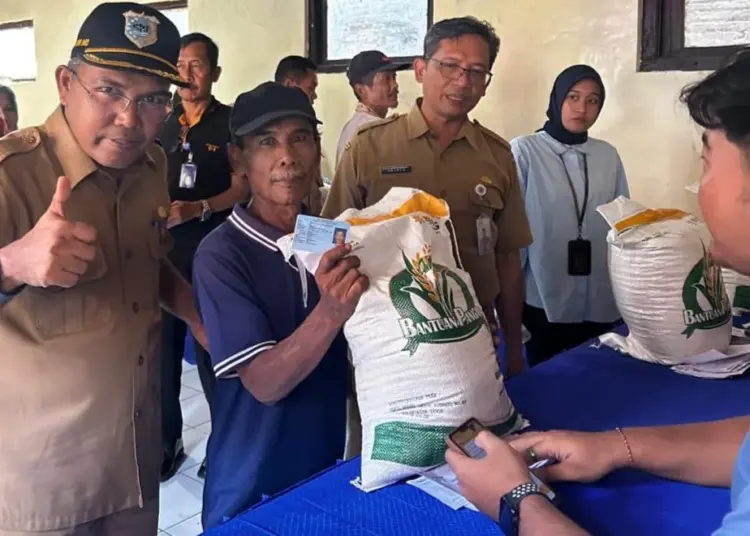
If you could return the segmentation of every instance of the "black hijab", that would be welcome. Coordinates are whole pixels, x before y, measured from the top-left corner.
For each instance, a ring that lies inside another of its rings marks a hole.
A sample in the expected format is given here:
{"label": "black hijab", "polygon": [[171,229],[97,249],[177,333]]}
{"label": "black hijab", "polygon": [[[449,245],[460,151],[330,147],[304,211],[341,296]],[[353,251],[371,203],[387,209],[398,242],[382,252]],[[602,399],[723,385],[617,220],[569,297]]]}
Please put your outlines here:
{"label": "black hijab", "polygon": [[562,123],[561,110],[564,101],[571,88],[583,80],[592,80],[598,84],[600,88],[601,107],[603,106],[605,97],[605,89],[599,73],[593,68],[587,65],[574,65],[561,72],[556,79],[551,92],[547,115],[548,119],[542,129],[555,139],[566,145],[578,145],[586,142],[588,138],[588,132],[574,133],[567,130]]}

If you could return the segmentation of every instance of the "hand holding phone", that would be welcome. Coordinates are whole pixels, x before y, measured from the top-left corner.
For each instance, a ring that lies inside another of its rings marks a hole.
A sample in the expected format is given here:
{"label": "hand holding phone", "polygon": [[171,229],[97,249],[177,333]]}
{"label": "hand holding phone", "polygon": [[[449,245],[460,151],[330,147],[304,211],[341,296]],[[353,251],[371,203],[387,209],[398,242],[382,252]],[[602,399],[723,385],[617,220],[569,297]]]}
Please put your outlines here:
{"label": "hand holding phone", "polygon": [[487,430],[477,419],[471,418],[448,434],[447,439],[448,444],[461,452],[468,457],[475,459],[482,459],[486,456],[486,452],[480,447],[474,441],[479,432]]}
{"label": "hand holding phone", "polygon": [[[447,444],[452,448],[475,460],[484,460],[487,456],[486,451],[476,444],[475,440],[477,435],[483,431],[491,432],[475,418],[471,418],[465,422],[447,435],[446,440]],[[555,491],[549,486],[538,478],[532,471],[557,463],[557,460],[548,458],[538,460],[529,467],[529,475],[531,480],[538,485],[543,494],[554,504],[558,504],[558,497]]]}

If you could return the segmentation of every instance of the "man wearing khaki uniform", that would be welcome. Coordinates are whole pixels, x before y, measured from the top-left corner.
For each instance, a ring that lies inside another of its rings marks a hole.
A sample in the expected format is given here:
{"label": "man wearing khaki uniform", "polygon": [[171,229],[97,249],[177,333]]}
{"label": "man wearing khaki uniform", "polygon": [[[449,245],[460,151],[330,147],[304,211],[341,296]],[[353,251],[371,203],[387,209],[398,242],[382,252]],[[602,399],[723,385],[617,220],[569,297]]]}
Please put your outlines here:
{"label": "man wearing khaki uniform", "polygon": [[426,33],[423,56],[414,62],[416,78],[423,85],[423,98],[418,100],[410,113],[366,125],[357,133],[343,153],[323,213],[323,217],[334,218],[347,208],[363,208],[377,202],[394,186],[418,188],[448,201],[462,261],[471,276],[479,300],[490,323],[494,324],[496,309],[504,332],[509,376],[523,370],[521,331],[522,280],[519,250],[529,245],[532,239],[512,155],[508,144],[492,131],[468,119],[468,114],[483,96],[492,76],[490,70],[498,53],[499,41],[492,27],[471,17],[440,21]]}
{"label": "man wearing khaki uniform", "polygon": [[55,535],[154,535],[157,531],[161,449],[159,403],[159,353],[161,305],[185,319],[203,344],[206,340],[191,298],[191,288],[163,258],[167,248],[166,220],[169,204],[166,181],[166,156],[153,142],[170,108],[169,84],[183,85],[175,66],[179,51],[179,34],[173,24],[155,9],[131,3],[114,3],[98,6],[84,22],[67,67],[58,67],[56,77],[61,106],[39,127],[21,130],[0,141],[0,377],[0,535],[39,533]]}

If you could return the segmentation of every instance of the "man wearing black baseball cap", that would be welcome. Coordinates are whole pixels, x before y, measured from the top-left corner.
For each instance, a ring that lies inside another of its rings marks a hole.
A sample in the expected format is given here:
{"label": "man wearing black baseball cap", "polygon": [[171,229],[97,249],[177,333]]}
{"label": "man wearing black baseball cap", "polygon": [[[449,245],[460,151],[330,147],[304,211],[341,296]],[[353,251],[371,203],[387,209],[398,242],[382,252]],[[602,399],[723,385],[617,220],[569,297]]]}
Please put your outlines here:
{"label": "man wearing black baseball cap", "polygon": [[158,530],[159,473],[162,455],[159,410],[159,357],[161,306],[184,319],[204,346],[206,342],[189,286],[164,258],[169,243],[166,225],[169,208],[165,153],[154,141],[170,109],[170,84],[184,85],[175,66],[180,47],[178,30],[164,15],[152,8],[129,2],[103,4],[95,8],[82,25],[68,65],[57,67],[56,76],[60,105],[43,125],[17,131],[0,140],[0,367],[0,423],[0,536],[41,533],[48,535],[119,534],[155,535]]}
{"label": "man wearing black baseball cap", "polygon": [[398,107],[398,84],[396,78],[396,72],[407,69],[411,65],[393,63],[391,59],[381,52],[376,50],[362,51],[352,58],[346,72],[349,82],[358,101],[354,114],[343,128],[338,142],[336,158],[337,164],[345,147],[360,127],[370,122],[385,118],[388,110]]}
{"label": "man wearing black baseball cap", "polygon": [[198,304],[211,344],[211,356],[217,378],[212,407],[212,437],[208,445],[203,514],[203,529],[215,527],[257,503],[265,495],[273,495],[332,465],[341,457],[344,447],[348,360],[346,342],[340,332],[369,283],[357,269],[359,262],[347,245],[336,246],[325,254],[314,277],[291,259],[288,263],[276,244],[279,238],[294,231],[297,216],[305,210],[303,203],[321,161],[318,121],[308,98],[300,91],[270,81],[236,98],[229,123],[233,141],[229,151],[235,168],[249,178],[254,200],[247,206],[237,205],[229,219],[202,242],[195,257],[193,277]]}

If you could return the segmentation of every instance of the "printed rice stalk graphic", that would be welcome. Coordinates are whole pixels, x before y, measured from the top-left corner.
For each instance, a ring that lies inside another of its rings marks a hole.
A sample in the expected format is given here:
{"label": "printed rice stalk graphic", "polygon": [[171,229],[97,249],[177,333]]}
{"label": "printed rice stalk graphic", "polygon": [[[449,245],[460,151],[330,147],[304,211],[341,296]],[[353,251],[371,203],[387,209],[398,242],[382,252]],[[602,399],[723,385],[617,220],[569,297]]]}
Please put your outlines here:
{"label": "printed rice stalk graphic", "polygon": [[723,280],[720,267],[713,262],[713,260],[703,244],[703,270],[704,276],[703,280],[704,284],[700,283],[696,283],[692,286],[702,294],[710,305],[712,310],[721,309],[723,305],[724,291]]}
{"label": "printed rice stalk graphic", "polygon": [[439,317],[447,317],[454,309],[454,300],[453,293],[450,289],[446,278],[440,276],[439,271],[434,267],[429,246],[425,245],[422,249],[416,253],[413,259],[409,260],[402,250],[402,256],[406,268],[419,288],[406,287],[401,290],[420,297],[434,309]]}

